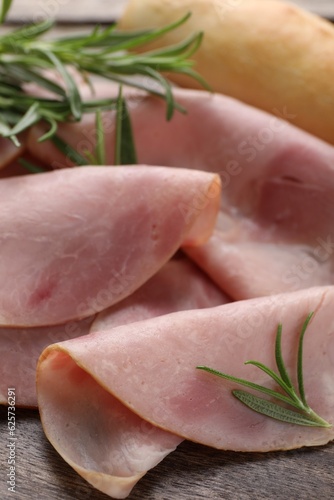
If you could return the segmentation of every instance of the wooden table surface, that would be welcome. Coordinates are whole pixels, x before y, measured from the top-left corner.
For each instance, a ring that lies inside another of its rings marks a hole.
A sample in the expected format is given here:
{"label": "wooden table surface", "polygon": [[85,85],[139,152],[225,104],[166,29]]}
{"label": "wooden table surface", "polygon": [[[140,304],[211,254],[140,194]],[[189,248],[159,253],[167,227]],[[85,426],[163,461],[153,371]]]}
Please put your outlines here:
{"label": "wooden table surface", "polygon": [[[334,442],[322,448],[306,448],[294,451],[263,454],[258,453],[252,454],[223,452],[184,441],[179,448],[145,476],[135,487],[128,500],[193,500],[198,499],[233,500],[331,500],[334,496],[333,480],[334,460]],[[8,451],[7,408],[1,407],[0,412],[0,500],[20,499],[18,500],[107,500],[109,497],[92,488],[65,463],[48,442],[43,433],[37,411],[17,410],[16,415],[16,478],[16,493],[7,492],[6,480]]]}
{"label": "wooden table surface", "polygon": [[[179,448],[141,480],[130,495],[128,500],[187,500],[202,499],[237,500],[287,500],[329,500],[334,498],[334,443],[318,448],[266,454],[244,454],[219,451],[184,441]],[[105,500],[109,497],[92,488],[65,463],[45,438],[37,411],[16,409],[16,493],[7,490],[8,456],[8,443],[7,408],[0,406],[0,500],[16,499],[21,500]],[[126,0],[97,0],[93,2],[85,0],[53,0],[45,3],[41,0],[14,0],[14,7],[10,20],[15,22],[25,19],[33,19],[48,7],[58,19],[75,23],[98,21],[109,21],[117,18],[123,10]],[[295,2],[334,19],[334,0],[296,0]]]}

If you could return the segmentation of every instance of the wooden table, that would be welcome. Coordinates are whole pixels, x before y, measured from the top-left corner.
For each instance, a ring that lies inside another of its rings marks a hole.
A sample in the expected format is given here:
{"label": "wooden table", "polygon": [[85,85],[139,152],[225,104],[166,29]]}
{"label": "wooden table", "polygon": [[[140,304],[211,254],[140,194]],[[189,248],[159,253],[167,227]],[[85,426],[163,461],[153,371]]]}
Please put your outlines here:
{"label": "wooden table", "polygon": [[[229,452],[222,452],[184,441],[178,449],[144,477],[134,489],[128,500],[186,500],[205,499],[228,500],[331,500],[334,496],[334,443],[318,448],[266,454],[244,454]],[[12,493],[7,490],[8,456],[8,444],[7,408],[0,407],[0,500],[15,500],[105,500],[109,497],[96,491],[70,468],[56,452],[46,439],[43,432],[37,411],[16,410],[16,492]],[[54,13],[61,21],[82,22],[103,21],[107,22],[117,18],[124,8],[125,0],[97,0],[93,2],[85,0],[54,0],[43,4],[42,0],[14,0],[14,8],[10,19],[15,22],[28,18],[32,19],[48,5],[56,9]],[[296,2],[334,19],[334,0],[296,0]]]}
{"label": "wooden table", "polygon": [[[184,441],[179,448],[145,476],[134,489],[128,500],[193,500],[197,499],[234,500],[330,500],[334,497],[334,443],[318,449],[304,449],[287,452],[245,454],[219,451]],[[45,437],[36,411],[17,410],[16,421],[16,455],[17,459],[16,474],[17,478],[16,493],[7,492],[6,480],[8,452],[5,445],[8,441],[7,416],[7,408],[1,407],[0,412],[0,499],[5,500],[106,500],[110,498],[92,488],[72,470],[54,450]]]}

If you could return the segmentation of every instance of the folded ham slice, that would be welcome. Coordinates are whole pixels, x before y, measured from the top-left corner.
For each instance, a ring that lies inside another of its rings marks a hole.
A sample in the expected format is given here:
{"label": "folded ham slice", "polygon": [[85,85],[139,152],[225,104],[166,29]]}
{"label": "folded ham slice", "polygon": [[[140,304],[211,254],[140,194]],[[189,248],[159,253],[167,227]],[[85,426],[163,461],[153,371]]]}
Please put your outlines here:
{"label": "folded ham slice", "polygon": [[[118,441],[118,430],[111,425],[114,412],[126,413],[126,418],[141,419],[136,425],[141,441],[150,442],[150,433],[156,432],[157,427],[178,436],[221,449],[248,451],[267,451],[325,444],[334,438],[334,429],[306,428],[279,422],[253,412],[234,399],[230,392],[236,385],[195,369],[199,365],[205,365],[274,388],[276,384],[255,367],[243,365],[246,360],[255,359],[274,368],[274,351],[276,330],[279,322],[283,323],[283,356],[289,373],[295,384],[298,340],[301,327],[310,310],[316,313],[307,331],[304,343],[304,374],[305,390],[310,406],[324,418],[333,423],[334,419],[333,363],[334,355],[334,322],[332,312],[334,288],[324,287],[228,304],[214,308],[194,311],[184,311],[115,328],[51,346],[45,350],[39,361],[37,383],[39,404],[43,426],[50,441],[65,460],[93,485],[115,498],[124,498],[129,491],[128,484],[136,471],[127,469],[128,447]],[[139,460],[136,468],[139,476],[146,466]],[[113,446],[121,453],[116,453],[118,466],[114,466]],[[135,438],[130,449],[133,455],[137,442]]]}
{"label": "folded ham slice", "polygon": [[160,167],[130,166],[117,168],[93,167],[66,169],[55,172],[4,179],[0,183],[0,195],[2,210],[0,225],[0,244],[1,248],[0,277],[2,285],[0,295],[0,326],[39,326],[65,323],[70,320],[87,317],[108,307],[129,295],[159,270],[182,244],[193,245],[204,243],[212,233],[220,201],[220,184],[218,175]]}
{"label": "folded ham slice", "polygon": [[37,408],[36,381],[36,371],[37,361],[41,353],[48,345],[88,334],[91,331],[100,330],[176,311],[209,307],[229,302],[228,298],[186,257],[181,255],[167,263],[162,269],[136,292],[116,305],[98,314],[96,318],[92,316],[80,321],[69,322],[65,324],[48,327],[26,328],[0,328],[0,404],[7,404],[7,387],[16,387],[16,402],[17,406]]}
{"label": "folded ham slice", "polygon": [[[98,411],[106,412],[105,416],[108,427],[108,440],[109,451],[105,450],[105,471],[100,474],[89,472],[91,465],[88,463],[79,465],[80,457],[76,461],[72,461],[71,465],[94,485],[104,491],[112,491],[112,495],[120,498],[126,496],[146,471],[156,465],[182,441],[180,437],[169,433],[151,425],[130,411],[115,398],[98,387],[94,400],[94,405]],[[146,318],[153,318],[170,312],[208,307],[228,303],[228,299],[197,267],[181,254],[167,263],[161,270],[136,292],[118,304],[99,314],[91,327],[91,331],[96,331],[134,322]],[[67,407],[66,399],[71,396],[72,385],[65,393],[62,403]],[[97,437],[98,443],[101,439]]]}
{"label": "folded ham slice", "polygon": [[0,404],[7,404],[8,400],[7,393],[9,387],[15,387],[16,397],[16,406],[21,407],[37,408],[36,379],[36,370],[38,358],[42,352],[48,345],[88,334],[95,316],[92,316],[83,320],[56,326],[33,328],[0,328]]}
{"label": "folded ham slice", "polygon": [[[159,164],[212,171],[220,174],[223,188],[221,211],[215,234],[207,245],[187,252],[211,277],[218,285],[236,300],[333,283],[332,267],[334,244],[332,224],[334,212],[334,148],[289,124],[284,119],[293,119],[288,108],[276,109],[273,116],[225,96],[198,91],[174,89],[175,99],[187,109],[187,114],[176,113],[170,123],[165,120],[165,105],[161,100],[140,94],[129,97],[129,104],[140,163]],[[60,133],[70,138],[74,147],[94,150],[94,117],[87,117],[86,122],[79,125],[66,125]],[[31,153],[55,162],[55,166],[67,166],[67,161],[51,144],[36,144],[36,130],[31,132],[29,143]],[[109,161],[113,158],[113,146],[114,128],[112,114],[105,117]],[[108,87],[100,86],[96,91],[105,96]]]}

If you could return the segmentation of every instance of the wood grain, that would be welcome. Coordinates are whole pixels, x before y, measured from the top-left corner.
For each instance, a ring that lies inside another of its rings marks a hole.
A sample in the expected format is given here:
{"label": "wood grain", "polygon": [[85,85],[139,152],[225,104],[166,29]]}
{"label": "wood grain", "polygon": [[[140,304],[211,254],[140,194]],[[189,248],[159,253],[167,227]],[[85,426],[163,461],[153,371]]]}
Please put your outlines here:
{"label": "wood grain", "polygon": [[[258,453],[254,454],[223,452],[184,441],[179,448],[145,476],[134,489],[127,500],[193,500],[197,499],[230,500],[331,500],[334,495],[333,471],[334,467],[334,443],[318,448],[264,454]],[[0,407],[0,499],[5,500],[106,500],[110,497],[96,491],[70,468],[55,451],[44,437],[37,411],[17,410],[16,421],[16,454],[17,464],[16,469],[17,481],[15,493],[8,492],[6,482],[8,452],[5,445],[8,441],[7,416],[7,408]]]}

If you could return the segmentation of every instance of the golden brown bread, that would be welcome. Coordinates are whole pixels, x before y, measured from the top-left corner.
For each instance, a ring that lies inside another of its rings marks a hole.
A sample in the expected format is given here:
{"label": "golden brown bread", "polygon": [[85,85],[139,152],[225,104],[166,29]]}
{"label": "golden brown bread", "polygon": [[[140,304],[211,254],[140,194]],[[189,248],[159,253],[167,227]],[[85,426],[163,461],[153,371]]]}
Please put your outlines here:
{"label": "golden brown bread", "polygon": [[[298,126],[331,143],[334,144],[334,25],[291,4],[276,0],[131,0],[119,27],[124,30],[160,27],[178,19],[188,12],[192,11],[192,16],[188,22],[159,41],[159,46],[178,42],[195,32],[204,31],[205,35],[201,48],[193,57],[196,62],[195,68],[208,82],[214,90],[232,96],[252,105],[272,113],[279,114]],[[197,83],[187,77],[172,77],[179,85],[195,87]]]}

